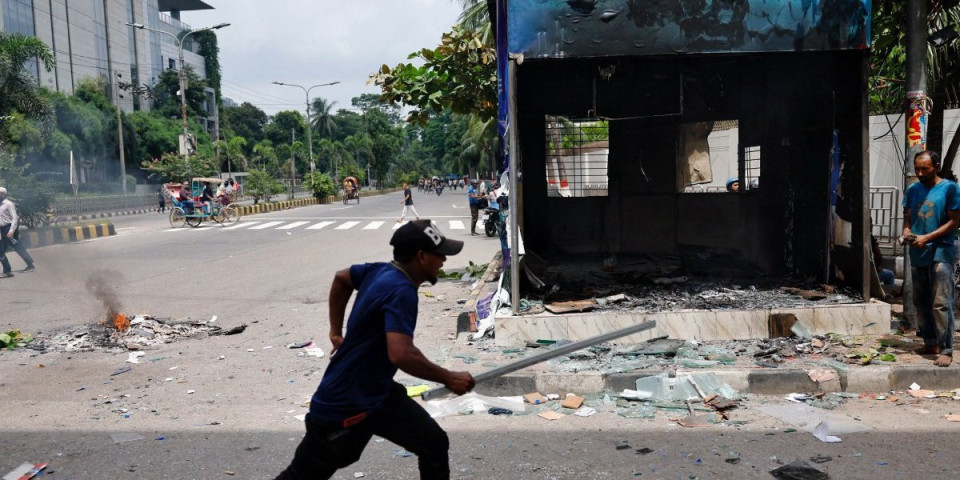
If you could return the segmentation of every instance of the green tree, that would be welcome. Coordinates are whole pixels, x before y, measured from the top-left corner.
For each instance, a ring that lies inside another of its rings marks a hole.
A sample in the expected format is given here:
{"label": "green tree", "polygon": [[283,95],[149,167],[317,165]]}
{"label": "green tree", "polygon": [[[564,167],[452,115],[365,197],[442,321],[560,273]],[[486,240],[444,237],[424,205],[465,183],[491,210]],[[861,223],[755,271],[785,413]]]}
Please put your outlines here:
{"label": "green tree", "polygon": [[[245,152],[247,145],[246,138],[235,136],[226,141],[221,140],[214,142],[214,149],[219,148],[221,157],[221,165],[218,166],[221,170],[240,171],[247,168],[247,158]],[[229,163],[228,168],[223,167]]]}
{"label": "green tree", "polygon": [[267,125],[265,129],[265,138],[270,140],[276,146],[292,143],[291,131],[297,139],[305,138],[305,124],[303,115],[295,111],[279,111],[271,120]]}
{"label": "green tree", "polygon": [[[160,75],[153,90],[156,97],[152,109],[167,118],[173,118],[182,119],[181,98],[177,93],[180,89],[178,70],[166,69]],[[207,116],[203,108],[207,96],[203,93],[207,83],[198,76],[190,65],[184,65],[183,70],[187,79],[186,100],[188,121]]]}
{"label": "green tree", "polygon": [[305,176],[304,186],[312,191],[313,195],[317,200],[318,202],[323,203],[327,197],[335,193],[334,181],[327,173],[316,171]]}
{"label": "green tree", "polygon": [[253,196],[255,205],[261,201],[269,202],[272,196],[283,192],[284,188],[282,184],[275,179],[267,171],[255,168],[248,171],[249,174],[246,179],[245,186],[245,193]]}
{"label": "green tree", "polygon": [[139,111],[127,116],[131,124],[131,128],[135,134],[130,147],[130,159],[138,164],[156,159],[167,153],[175,153],[179,150],[178,137],[182,130],[180,121],[162,117],[154,113]]}
{"label": "green tree", "polygon": [[313,98],[311,109],[311,126],[313,131],[319,139],[331,138],[337,129],[336,121],[331,111],[333,107],[337,102],[335,101],[329,101],[321,97]]}
{"label": "green tree", "polygon": [[371,82],[382,88],[381,101],[399,103],[413,108],[406,121],[425,124],[430,114],[437,114],[448,108],[457,113],[475,113],[484,118],[496,117],[496,100],[497,86],[495,50],[484,44],[482,36],[478,32],[455,26],[451,32],[443,34],[441,45],[432,50],[426,48],[410,55],[409,59],[418,58],[423,61],[423,65],[399,64],[393,68],[383,65],[378,73],[371,76]]}
{"label": "green tree", "polygon": [[199,54],[204,58],[204,62],[206,77],[206,85],[214,89],[215,93],[216,102],[218,106],[222,105],[221,92],[221,69],[219,61],[219,53],[218,40],[215,32],[211,30],[207,30],[194,33],[187,40],[192,41],[199,45]]}
{"label": "green tree", "polygon": [[394,125],[401,124],[401,110],[400,106],[394,103],[386,102],[377,94],[366,93],[351,99],[352,106],[365,114],[370,111],[377,110],[385,114],[389,122]]}
{"label": "green tree", "polygon": [[231,131],[233,135],[245,138],[247,141],[247,149],[246,154],[252,153],[252,147],[264,139],[264,129],[268,122],[268,117],[264,111],[248,102],[245,102],[236,107],[228,107],[223,109],[221,119],[223,129]]}
{"label": "green tree", "polygon": [[343,109],[339,109],[334,117],[334,120],[338,127],[332,139],[342,142],[347,137],[363,133],[365,130],[364,119],[362,115],[356,112]]}
{"label": "green tree", "polygon": [[[34,57],[46,71],[51,71],[55,64],[55,59],[50,49],[41,41],[35,37],[0,32],[0,117],[6,116],[16,110],[27,118],[38,119],[47,116],[50,112],[48,104],[45,100],[35,79],[23,66]],[[0,129],[4,128],[0,121]]]}
{"label": "green tree", "polygon": [[37,180],[35,176],[29,173],[29,165],[18,165],[12,152],[0,144],[0,184],[7,188],[10,199],[16,203],[18,214],[27,227],[37,227],[35,220],[42,218],[49,209],[53,196],[48,183]]}
{"label": "green tree", "polygon": [[143,161],[140,168],[150,173],[150,177],[157,178],[164,182],[171,181],[179,182],[188,181],[196,177],[209,177],[215,175],[218,171],[210,155],[199,152],[186,158],[181,155],[174,153],[164,153],[159,160]]}

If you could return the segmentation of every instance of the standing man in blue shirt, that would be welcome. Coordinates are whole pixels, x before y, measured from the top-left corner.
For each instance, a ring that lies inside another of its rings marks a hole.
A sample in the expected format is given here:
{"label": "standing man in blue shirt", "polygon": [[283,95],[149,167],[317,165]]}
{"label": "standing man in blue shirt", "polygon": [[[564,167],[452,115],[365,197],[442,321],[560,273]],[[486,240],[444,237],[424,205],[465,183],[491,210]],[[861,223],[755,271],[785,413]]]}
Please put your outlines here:
{"label": "standing man in blue shirt", "polygon": [[907,189],[903,203],[905,215],[902,242],[910,245],[909,251],[913,286],[913,302],[920,315],[920,334],[926,345],[916,353],[936,355],[935,365],[945,367],[952,363],[953,356],[952,349],[954,326],[954,274],[956,266],[956,254],[954,244],[954,234],[960,222],[960,188],[955,182],[939,177],[940,156],[934,151],[922,151],[915,156],[914,165],[918,181]]}
{"label": "standing man in blue shirt", "polygon": [[470,180],[470,185],[467,191],[471,216],[471,221],[470,225],[471,235],[479,235],[476,231],[476,226],[479,215],[480,198],[481,198],[476,189],[477,182],[474,178]]}
{"label": "standing man in blue shirt", "polygon": [[[448,457],[449,441],[447,435],[422,407],[407,396],[405,387],[392,380],[398,368],[411,375],[441,384],[460,395],[472,389],[476,383],[470,373],[449,371],[429,361],[413,343],[418,309],[417,289],[425,281],[435,284],[446,256],[460,253],[464,242],[447,239],[430,220],[417,220],[407,223],[395,231],[390,243],[394,248],[392,262],[355,265],[336,273],[329,295],[331,360],[313,397],[305,420],[306,434],[297,449],[293,461],[276,479],[281,480],[330,478],[336,471],[357,461],[372,435],[378,435],[417,455],[421,479],[448,479],[450,474]],[[358,293],[347,324],[347,334],[343,336],[343,320],[348,300],[355,289]]]}

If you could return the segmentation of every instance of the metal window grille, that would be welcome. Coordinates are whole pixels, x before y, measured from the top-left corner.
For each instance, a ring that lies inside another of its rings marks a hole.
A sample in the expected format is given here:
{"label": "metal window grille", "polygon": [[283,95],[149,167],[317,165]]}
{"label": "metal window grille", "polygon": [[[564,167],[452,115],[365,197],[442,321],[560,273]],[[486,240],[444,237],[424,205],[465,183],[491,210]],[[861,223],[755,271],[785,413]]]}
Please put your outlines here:
{"label": "metal window grille", "polygon": [[570,119],[563,117],[545,116],[546,171],[548,196],[566,198],[601,196],[608,196],[609,125],[607,121],[595,118],[579,119]]}
{"label": "metal window grille", "polygon": [[901,193],[899,187],[889,186],[869,187],[869,204],[872,227],[871,232],[881,244],[894,244],[902,228],[901,203]]}
{"label": "metal window grille", "polygon": [[761,146],[747,146],[744,150],[744,185],[740,185],[742,190],[749,190],[759,188],[759,184],[761,163]]}

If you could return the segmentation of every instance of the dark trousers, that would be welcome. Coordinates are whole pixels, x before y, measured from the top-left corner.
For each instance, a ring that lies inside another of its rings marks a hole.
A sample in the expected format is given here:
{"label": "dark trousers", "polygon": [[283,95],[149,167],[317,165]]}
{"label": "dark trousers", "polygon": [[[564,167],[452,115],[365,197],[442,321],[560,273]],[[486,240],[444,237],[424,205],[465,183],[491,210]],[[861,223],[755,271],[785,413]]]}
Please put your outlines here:
{"label": "dark trousers", "polygon": [[471,233],[476,233],[476,225],[478,220],[479,214],[479,205],[470,205],[471,216],[471,220],[470,229]]}
{"label": "dark trousers", "polygon": [[0,227],[0,231],[3,235],[3,239],[7,246],[3,248],[5,252],[7,248],[13,248],[28,267],[33,267],[33,259],[27,251],[20,239],[20,230],[19,228],[13,231],[13,240],[7,238],[7,232],[11,229],[8,225],[7,227]]}
{"label": "dark trousers", "polygon": [[11,266],[7,258],[5,253],[8,247],[8,240],[6,236],[7,231],[9,230],[9,226],[0,227],[0,265],[2,265],[2,273],[7,274],[11,272]]}
{"label": "dark trousers", "polygon": [[421,479],[449,479],[450,475],[448,458],[449,440],[442,428],[413,400],[407,396],[405,387],[395,383],[383,409],[371,414],[361,422],[350,427],[318,423],[311,420],[309,415],[306,420],[306,434],[297,448],[293,461],[275,480],[300,480],[329,479],[339,468],[344,468],[357,461],[372,436],[377,435],[398,445],[417,456]]}
{"label": "dark trousers", "polygon": [[8,238],[7,235],[11,226],[0,227],[0,261],[4,273],[10,273],[11,268],[9,262],[6,258],[5,253],[8,248],[14,249],[26,264],[27,267],[33,266],[34,262],[33,258],[28,253],[19,238],[19,229],[14,232],[13,239]]}

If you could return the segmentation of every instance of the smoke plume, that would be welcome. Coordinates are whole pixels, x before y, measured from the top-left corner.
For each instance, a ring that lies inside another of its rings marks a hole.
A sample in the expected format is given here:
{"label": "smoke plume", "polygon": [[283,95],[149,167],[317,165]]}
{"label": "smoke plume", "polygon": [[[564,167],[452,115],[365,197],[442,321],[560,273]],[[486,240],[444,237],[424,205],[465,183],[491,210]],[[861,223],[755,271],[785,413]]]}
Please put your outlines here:
{"label": "smoke plume", "polygon": [[111,318],[120,311],[121,306],[115,284],[123,282],[124,278],[120,272],[112,270],[98,270],[90,275],[86,281],[86,289],[99,300],[107,312],[107,318]]}

